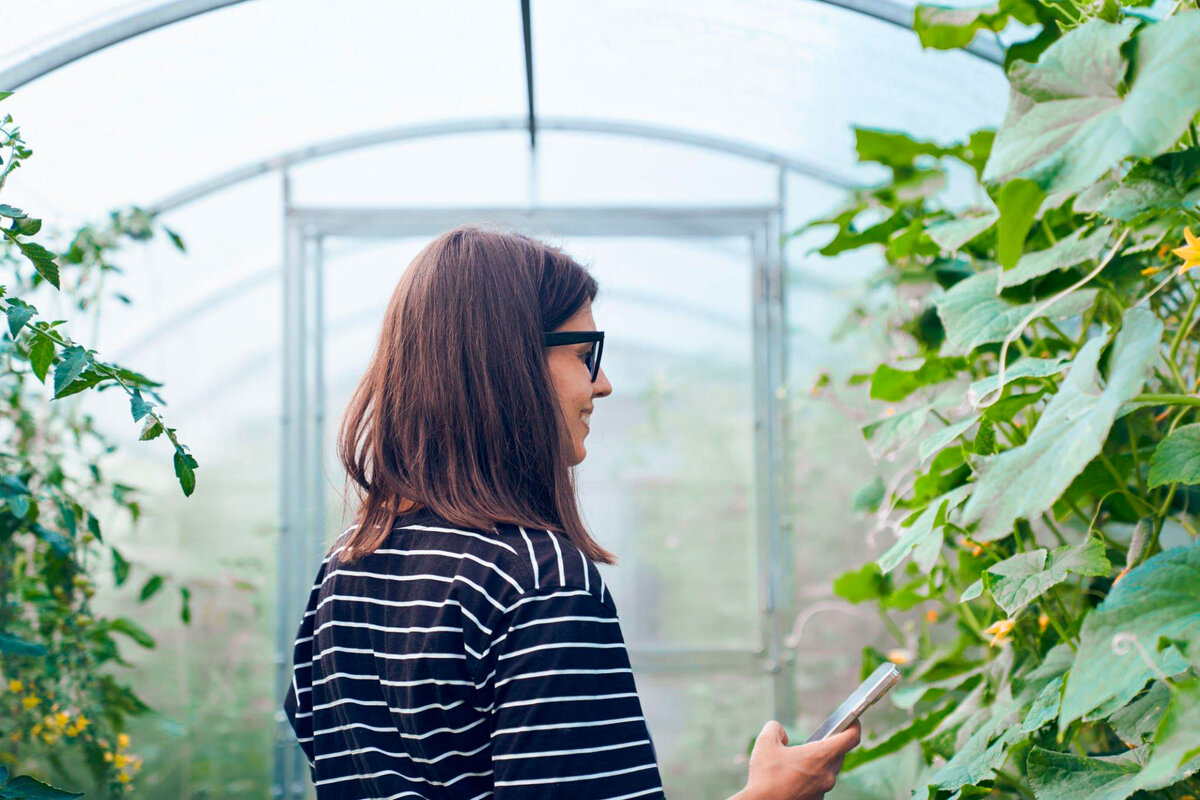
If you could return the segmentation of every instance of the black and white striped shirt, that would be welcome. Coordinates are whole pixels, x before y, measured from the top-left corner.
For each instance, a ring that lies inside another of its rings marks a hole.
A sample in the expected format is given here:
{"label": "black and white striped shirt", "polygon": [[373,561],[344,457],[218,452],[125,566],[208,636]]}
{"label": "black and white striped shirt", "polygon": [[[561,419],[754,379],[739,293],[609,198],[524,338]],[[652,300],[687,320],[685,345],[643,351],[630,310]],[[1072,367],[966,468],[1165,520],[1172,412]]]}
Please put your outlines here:
{"label": "black and white striped shirt", "polygon": [[614,602],[595,564],[561,535],[502,524],[491,530],[454,528],[425,508],[401,516],[381,549],[351,564],[340,564],[337,557],[344,534],[319,570],[296,638],[292,685],[283,706],[308,760],[320,800],[399,800],[404,797],[437,800],[536,800],[555,798],[624,800],[664,798],[655,751],[642,711]]}

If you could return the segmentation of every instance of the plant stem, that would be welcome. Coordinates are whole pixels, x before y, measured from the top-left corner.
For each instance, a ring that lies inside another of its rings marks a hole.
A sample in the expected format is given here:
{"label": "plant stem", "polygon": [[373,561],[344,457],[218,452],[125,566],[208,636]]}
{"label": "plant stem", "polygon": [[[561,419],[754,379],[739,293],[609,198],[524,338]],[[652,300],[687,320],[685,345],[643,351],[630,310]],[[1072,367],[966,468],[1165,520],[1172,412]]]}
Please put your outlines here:
{"label": "plant stem", "polygon": [[1190,329],[1193,323],[1193,318],[1199,302],[1200,304],[1200,292],[1194,291],[1192,299],[1182,319],[1179,327],[1172,341],[1169,351],[1169,361],[1174,362],[1180,347],[1187,333]]}
{"label": "plant stem", "polygon": [[1200,407],[1200,396],[1196,395],[1171,393],[1163,394],[1152,394],[1144,394],[1138,395],[1130,402],[1141,402],[1165,405],[1187,405]]}
{"label": "plant stem", "polygon": [[1125,417],[1128,432],[1129,432],[1134,474],[1139,491],[1143,497],[1146,493],[1146,489],[1142,475],[1137,436],[1132,419],[1132,415]]}

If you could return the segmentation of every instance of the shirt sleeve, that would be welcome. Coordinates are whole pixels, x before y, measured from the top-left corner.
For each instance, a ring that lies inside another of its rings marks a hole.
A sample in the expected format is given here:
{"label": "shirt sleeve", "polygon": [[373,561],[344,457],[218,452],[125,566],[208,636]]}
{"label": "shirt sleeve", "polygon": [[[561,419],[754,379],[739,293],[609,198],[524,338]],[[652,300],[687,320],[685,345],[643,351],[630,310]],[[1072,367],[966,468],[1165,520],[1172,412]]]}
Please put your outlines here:
{"label": "shirt sleeve", "polygon": [[292,679],[283,703],[285,713],[295,733],[297,741],[305,756],[311,772],[315,771],[315,760],[312,706],[312,657],[317,604],[326,568],[327,561],[319,570],[309,596],[305,611],[297,631],[293,652]]}
{"label": "shirt sleeve", "polygon": [[615,608],[584,588],[557,587],[528,593],[512,605],[492,644],[491,682],[494,700],[491,731],[495,800],[512,800],[628,798],[662,799],[663,791],[655,751],[642,710]]}

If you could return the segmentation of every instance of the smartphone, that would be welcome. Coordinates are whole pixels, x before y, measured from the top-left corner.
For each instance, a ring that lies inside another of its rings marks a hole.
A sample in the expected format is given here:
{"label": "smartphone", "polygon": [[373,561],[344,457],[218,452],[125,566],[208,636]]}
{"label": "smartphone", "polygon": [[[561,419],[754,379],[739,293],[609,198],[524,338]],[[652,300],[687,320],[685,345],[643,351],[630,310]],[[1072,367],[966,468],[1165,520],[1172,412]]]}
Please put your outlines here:
{"label": "smartphone", "polygon": [[840,705],[822,723],[809,738],[806,743],[821,741],[846,729],[868,708],[885,695],[900,679],[900,671],[893,663],[885,663],[879,667]]}

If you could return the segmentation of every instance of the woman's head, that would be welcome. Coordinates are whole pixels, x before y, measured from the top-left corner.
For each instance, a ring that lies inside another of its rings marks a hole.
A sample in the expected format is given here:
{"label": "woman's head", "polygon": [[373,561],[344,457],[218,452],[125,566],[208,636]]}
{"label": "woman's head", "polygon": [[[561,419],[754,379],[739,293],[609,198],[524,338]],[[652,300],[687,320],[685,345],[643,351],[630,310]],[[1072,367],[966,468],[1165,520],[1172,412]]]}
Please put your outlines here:
{"label": "woman's head", "polygon": [[596,562],[613,564],[616,560],[590,537],[579,514],[571,467],[583,459],[588,417],[595,400],[612,390],[601,368],[594,384],[584,360],[587,344],[544,347],[543,333],[560,330],[596,330],[590,307],[598,285],[583,267],[559,250],[521,235],[468,226],[444,233],[422,250],[403,274],[389,302],[375,353],[349,404],[339,435],[339,456],[361,499],[358,524],[341,558],[349,561],[376,549],[388,534],[395,514],[419,503],[455,524],[486,529],[497,521],[560,531]]}

